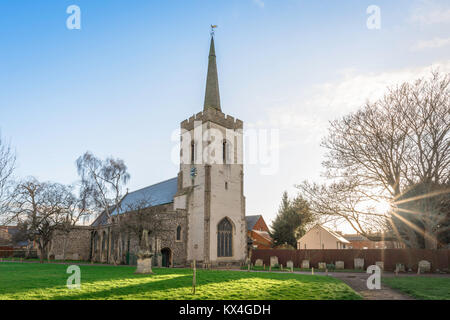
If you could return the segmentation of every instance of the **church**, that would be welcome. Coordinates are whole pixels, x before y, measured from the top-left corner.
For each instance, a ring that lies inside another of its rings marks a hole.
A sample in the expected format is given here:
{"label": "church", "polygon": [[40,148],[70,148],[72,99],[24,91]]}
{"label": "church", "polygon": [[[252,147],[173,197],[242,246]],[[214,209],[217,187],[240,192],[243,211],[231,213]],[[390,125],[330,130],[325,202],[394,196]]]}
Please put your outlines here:
{"label": "church", "polygon": [[104,212],[89,226],[77,226],[67,235],[57,234],[52,242],[50,252],[56,259],[78,259],[96,262],[136,264],[136,255],[138,248],[138,237],[115,232],[114,223],[114,215],[127,215],[135,203],[148,199],[146,209],[157,213],[161,228],[155,235],[149,235],[150,248],[153,254],[153,264],[157,266],[187,266],[193,261],[208,267],[238,265],[242,264],[247,258],[247,233],[245,209],[243,160],[243,121],[223,113],[221,106],[214,39],[214,32],[211,37],[204,104],[202,111],[181,122],[180,127],[180,167],[177,177],[163,181],[125,195],[120,204],[120,212],[113,212],[110,218]]}

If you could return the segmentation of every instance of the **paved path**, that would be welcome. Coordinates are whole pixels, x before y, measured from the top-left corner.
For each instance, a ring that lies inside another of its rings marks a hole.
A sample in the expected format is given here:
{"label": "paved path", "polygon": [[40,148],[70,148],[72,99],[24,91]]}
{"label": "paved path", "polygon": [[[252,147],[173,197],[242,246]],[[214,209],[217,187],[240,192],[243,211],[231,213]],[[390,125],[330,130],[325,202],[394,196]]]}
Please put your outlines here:
{"label": "paved path", "polygon": [[411,296],[401,293],[382,284],[381,285],[381,289],[368,290],[367,285],[367,280],[370,274],[364,273],[354,273],[339,272],[330,274],[334,277],[341,280],[362,296],[366,300],[415,300]]}

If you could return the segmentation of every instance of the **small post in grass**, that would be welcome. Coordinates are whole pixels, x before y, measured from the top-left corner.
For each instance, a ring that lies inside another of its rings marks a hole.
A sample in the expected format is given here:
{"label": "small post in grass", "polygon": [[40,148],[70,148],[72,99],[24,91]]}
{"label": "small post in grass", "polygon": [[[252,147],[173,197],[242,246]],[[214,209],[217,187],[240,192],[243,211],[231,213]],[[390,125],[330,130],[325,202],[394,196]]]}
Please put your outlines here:
{"label": "small post in grass", "polygon": [[248,266],[248,272],[250,272],[250,267],[251,269],[250,263],[249,261]]}
{"label": "small post in grass", "polygon": [[281,271],[283,271],[283,265],[281,263]]}
{"label": "small post in grass", "polygon": [[294,272],[294,268],[292,263],[291,268],[291,272],[293,273]]}
{"label": "small post in grass", "polygon": [[314,275],[314,267],[312,267],[311,270],[311,274]]}
{"label": "small post in grass", "polygon": [[420,266],[418,266],[417,275],[420,275]]}
{"label": "small post in grass", "polygon": [[265,272],[265,264],[263,264],[263,269]]}
{"label": "small post in grass", "polygon": [[193,280],[192,284],[193,290],[193,294],[195,294],[196,284],[196,261],[194,258],[193,263]]}
{"label": "small post in grass", "polygon": [[328,275],[328,268],[326,268],[325,270],[327,277]]}

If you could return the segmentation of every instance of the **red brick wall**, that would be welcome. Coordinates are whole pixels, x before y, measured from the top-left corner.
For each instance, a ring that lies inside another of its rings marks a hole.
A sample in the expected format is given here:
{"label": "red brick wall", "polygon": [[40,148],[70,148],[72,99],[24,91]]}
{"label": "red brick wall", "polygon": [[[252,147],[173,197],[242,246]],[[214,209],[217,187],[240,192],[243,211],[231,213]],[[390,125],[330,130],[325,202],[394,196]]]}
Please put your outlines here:
{"label": "red brick wall", "polygon": [[269,241],[255,232],[249,230],[248,235],[253,241],[253,245],[255,246],[256,244],[257,248],[258,249],[271,249],[272,245],[272,243],[273,242]]}
{"label": "red brick wall", "polygon": [[425,260],[431,262],[431,267],[434,272],[437,269],[443,270],[450,268],[450,250],[446,249],[433,250],[419,249],[387,249],[383,250],[377,249],[357,250],[359,249],[307,250],[285,250],[274,249],[270,250],[253,250],[251,259],[253,263],[258,259],[263,259],[265,265],[270,265],[270,256],[277,256],[280,264],[286,265],[286,262],[290,260],[294,262],[294,267],[300,267],[302,260],[310,260],[310,266],[317,268],[319,262],[334,263],[337,261],[344,261],[345,269],[354,269],[354,258],[363,258],[365,263],[365,268],[370,265],[374,265],[376,261],[384,261],[385,270],[390,271],[394,271],[396,263],[403,263],[406,267],[417,271],[418,261]]}
{"label": "red brick wall", "polygon": [[264,231],[270,232],[263,218],[261,216],[256,223],[253,228],[253,230]]}

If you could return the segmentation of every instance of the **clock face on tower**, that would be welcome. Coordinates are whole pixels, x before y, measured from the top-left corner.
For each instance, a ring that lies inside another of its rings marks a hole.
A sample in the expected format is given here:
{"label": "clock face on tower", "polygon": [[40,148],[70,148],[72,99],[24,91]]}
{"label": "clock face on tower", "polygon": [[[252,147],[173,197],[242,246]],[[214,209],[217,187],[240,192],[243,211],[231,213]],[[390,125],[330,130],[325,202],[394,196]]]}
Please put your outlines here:
{"label": "clock face on tower", "polygon": [[191,178],[195,178],[197,174],[197,171],[195,167],[193,167],[192,169],[191,167],[190,174]]}

